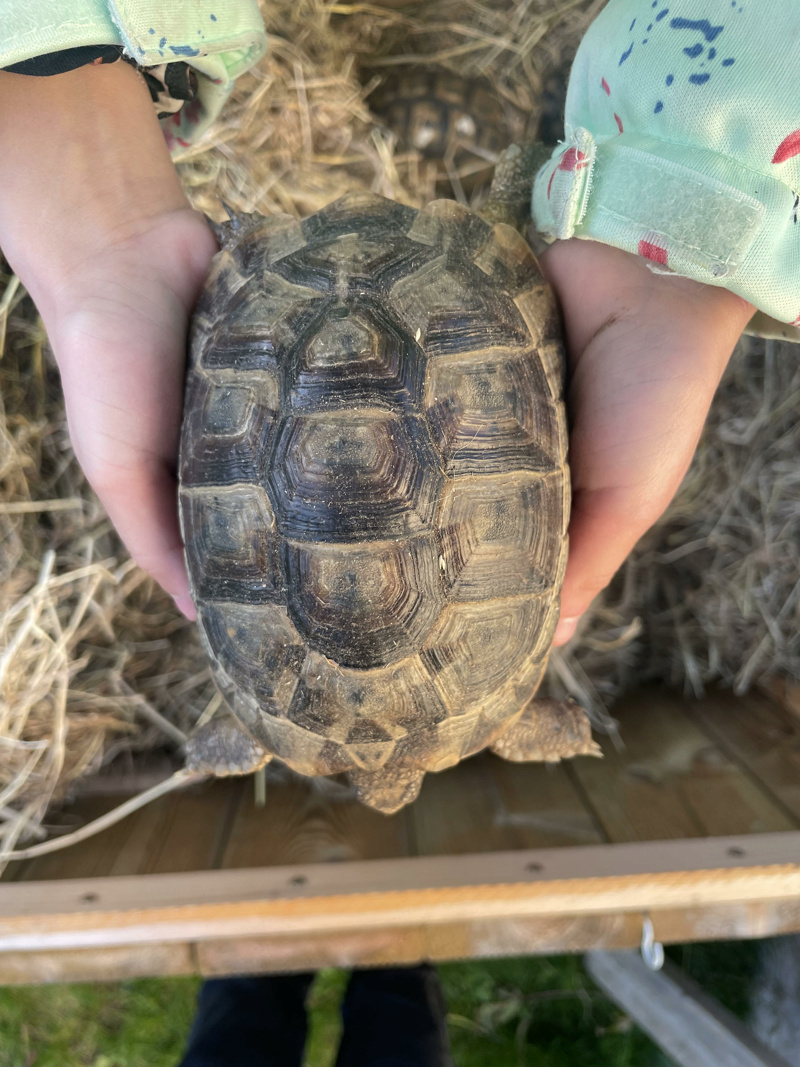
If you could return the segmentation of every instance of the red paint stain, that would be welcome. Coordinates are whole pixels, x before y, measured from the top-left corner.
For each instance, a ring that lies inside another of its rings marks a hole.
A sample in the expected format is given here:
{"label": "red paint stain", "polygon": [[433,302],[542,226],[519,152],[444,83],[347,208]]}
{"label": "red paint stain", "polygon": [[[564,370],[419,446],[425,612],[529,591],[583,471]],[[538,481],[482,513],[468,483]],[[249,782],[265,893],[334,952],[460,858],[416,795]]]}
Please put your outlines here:
{"label": "red paint stain", "polygon": [[668,257],[666,249],[652,242],[644,240],[640,240],[638,246],[638,252],[639,256],[660,264],[666,266]]}
{"label": "red paint stain", "polygon": [[601,80],[601,85],[607,95],[610,96],[610,89],[608,84],[604,76]]}
{"label": "red paint stain", "polygon": [[586,154],[582,152],[574,147],[570,147],[563,154],[557,166],[552,173],[548,185],[547,196],[550,200],[551,188],[556,172],[560,170],[563,171],[574,172],[586,166]]}
{"label": "red paint stain", "polygon": [[587,155],[574,147],[570,147],[562,156],[556,169],[564,171],[575,171],[584,167]]}
{"label": "red paint stain", "polygon": [[617,124],[620,133],[624,133],[622,121],[618,115],[618,114],[614,113],[614,118]]}
{"label": "red paint stain", "polygon": [[800,153],[800,128],[785,138],[778,147],[771,161],[774,164],[779,164]]}

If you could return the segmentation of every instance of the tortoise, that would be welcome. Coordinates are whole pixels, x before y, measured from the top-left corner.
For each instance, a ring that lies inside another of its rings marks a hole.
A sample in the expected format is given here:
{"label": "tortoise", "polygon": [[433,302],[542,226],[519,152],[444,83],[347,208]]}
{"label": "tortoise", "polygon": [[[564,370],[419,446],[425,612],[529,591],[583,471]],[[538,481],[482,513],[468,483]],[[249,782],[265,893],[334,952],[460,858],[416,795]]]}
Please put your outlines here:
{"label": "tortoise", "polygon": [[455,178],[465,191],[471,193],[480,186],[487,186],[499,157],[512,141],[523,133],[524,120],[520,111],[501,98],[489,80],[481,77],[466,78],[452,71],[427,65],[391,74],[367,97],[370,108],[397,136],[399,149],[417,151],[423,159],[437,163],[437,183],[451,183]]}
{"label": "tortoise", "polygon": [[[304,776],[347,774],[361,802],[388,814],[415,799],[426,772],[442,770],[487,747],[508,760],[552,760],[597,752],[585,712],[572,702],[532,699],[543,673],[559,611],[559,593],[566,561],[569,502],[566,417],[563,402],[564,353],[558,309],[528,244],[515,228],[445,199],[418,209],[359,191],[345,196],[309,217],[237,215],[217,228],[221,245],[193,318],[179,464],[181,526],[201,639],[232,717],[207,723],[186,745],[188,768],[220,774],[252,772],[275,757]],[[519,149],[498,187],[502,193],[518,183]],[[505,210],[500,194],[491,201],[501,217]]]}

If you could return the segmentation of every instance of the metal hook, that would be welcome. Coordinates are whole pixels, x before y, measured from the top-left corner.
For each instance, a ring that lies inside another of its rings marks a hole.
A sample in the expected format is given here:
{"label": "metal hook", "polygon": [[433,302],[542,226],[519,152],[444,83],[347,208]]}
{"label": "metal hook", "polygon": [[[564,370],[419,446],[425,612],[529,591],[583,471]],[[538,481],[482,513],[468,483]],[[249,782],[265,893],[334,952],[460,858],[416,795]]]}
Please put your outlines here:
{"label": "metal hook", "polygon": [[655,940],[653,924],[649,916],[645,914],[643,926],[641,945],[641,955],[647,967],[654,971],[660,970],[664,963],[664,950],[663,945]]}

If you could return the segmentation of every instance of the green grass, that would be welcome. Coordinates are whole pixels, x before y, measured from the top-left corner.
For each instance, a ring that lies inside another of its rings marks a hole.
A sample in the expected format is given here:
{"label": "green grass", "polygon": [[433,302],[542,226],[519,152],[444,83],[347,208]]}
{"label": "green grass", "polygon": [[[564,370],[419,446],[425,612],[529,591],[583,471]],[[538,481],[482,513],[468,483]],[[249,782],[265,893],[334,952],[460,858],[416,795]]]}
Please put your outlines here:
{"label": "green grass", "polygon": [[[649,1040],[591,984],[577,956],[485,960],[442,964],[439,970],[448,1006],[448,1021],[457,1067],[657,1067],[666,1063]],[[143,979],[107,984],[88,984],[0,989],[0,1067],[174,1067],[180,1058],[193,1015],[199,979]],[[757,949],[754,943],[677,946],[669,954],[732,1010],[744,1015]],[[341,1030],[338,1008],[349,976],[344,970],[319,971],[309,998],[310,1031],[305,1067],[332,1067]]]}
{"label": "green grass", "polygon": [[194,998],[200,980],[188,979],[141,979],[122,982],[8,988],[0,990],[0,1067],[167,1067],[173,1067],[179,1055],[194,1013]]}

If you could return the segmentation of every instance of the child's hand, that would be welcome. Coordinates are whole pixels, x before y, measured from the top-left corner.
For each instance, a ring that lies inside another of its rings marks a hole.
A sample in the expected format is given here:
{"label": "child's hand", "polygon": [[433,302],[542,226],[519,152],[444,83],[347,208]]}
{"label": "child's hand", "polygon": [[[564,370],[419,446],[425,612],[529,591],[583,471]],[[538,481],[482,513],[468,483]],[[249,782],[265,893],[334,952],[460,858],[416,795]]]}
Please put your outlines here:
{"label": "child's hand", "polygon": [[147,89],[138,74],[125,63],[92,66],[45,79],[0,73],[0,244],[40,309],[61,373],[72,440],[79,461],[134,558],[174,596],[183,612],[193,617],[178,525],[175,470],[182,406],[186,330],[190,313],[217,245],[204,220],[189,208],[165,145]]}
{"label": "child's hand", "polygon": [[668,506],[692,458],[714,393],[734,346],[755,309],[730,291],[678,277],[654,274],[640,257],[596,242],[575,239],[555,242],[541,257],[542,266],[563,305],[570,359],[569,407],[571,420],[570,455],[573,495],[569,557],[562,597],[561,618],[554,643],[563,644],[573,635],[579,617],[608,583],[633,546]]}

